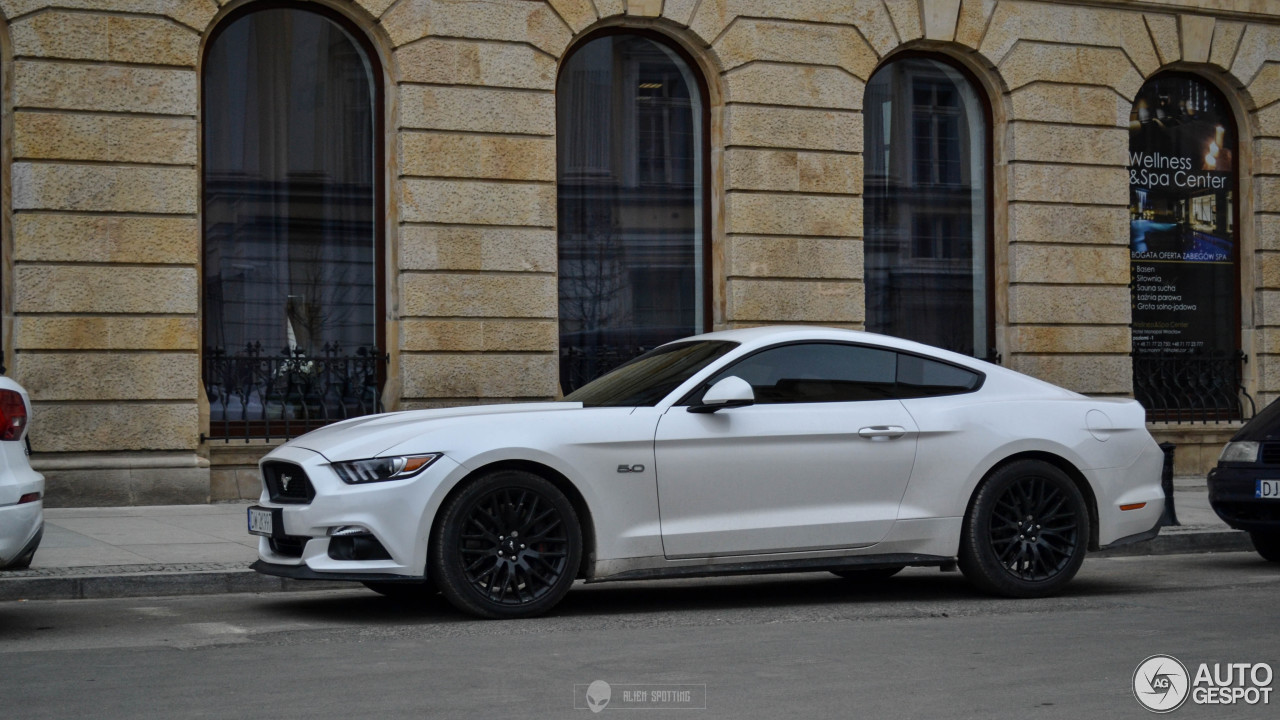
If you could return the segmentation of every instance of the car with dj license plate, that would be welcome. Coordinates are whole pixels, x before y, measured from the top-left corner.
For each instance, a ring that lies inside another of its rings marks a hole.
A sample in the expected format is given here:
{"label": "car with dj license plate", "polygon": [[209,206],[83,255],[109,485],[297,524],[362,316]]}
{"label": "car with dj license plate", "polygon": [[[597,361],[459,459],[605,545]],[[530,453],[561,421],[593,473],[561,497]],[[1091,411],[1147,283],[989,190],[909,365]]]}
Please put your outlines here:
{"label": "car with dj license plate", "polygon": [[249,531],[260,538],[258,572],[291,578],[357,581],[386,594],[438,589],[457,608],[482,617],[526,617],[550,610],[579,578],[589,582],[822,570],[861,580],[887,577],[908,566],[959,569],[981,590],[1003,596],[1038,597],[1056,593],[1077,573],[1087,551],[1150,539],[1157,534],[1165,497],[1160,482],[1163,454],[1146,429],[1144,409],[1131,399],[1088,397],[980,360],[909,341],[869,333],[812,327],[772,327],[708,333],[660,346],[556,401],[396,412],[347,420],[300,436],[271,451],[260,463],[264,484],[259,504],[248,510]]}
{"label": "car with dj license plate", "polygon": [[1280,401],[1270,404],[1240,428],[1222,450],[1217,465],[1208,473],[1207,481],[1210,505],[1218,516],[1231,527],[1248,533],[1257,552],[1268,561],[1280,563]]}

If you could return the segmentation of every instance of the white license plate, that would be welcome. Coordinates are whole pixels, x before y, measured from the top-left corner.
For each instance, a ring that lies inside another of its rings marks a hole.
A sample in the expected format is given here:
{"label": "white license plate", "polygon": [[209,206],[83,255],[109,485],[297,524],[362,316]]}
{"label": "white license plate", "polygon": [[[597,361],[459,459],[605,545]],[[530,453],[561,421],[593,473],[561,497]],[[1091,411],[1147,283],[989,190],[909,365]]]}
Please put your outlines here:
{"label": "white license plate", "polygon": [[270,536],[273,534],[273,514],[271,510],[256,508],[248,508],[248,532],[255,535]]}
{"label": "white license plate", "polygon": [[1263,499],[1280,499],[1280,480],[1273,479],[1269,480],[1262,479],[1257,481],[1255,497]]}

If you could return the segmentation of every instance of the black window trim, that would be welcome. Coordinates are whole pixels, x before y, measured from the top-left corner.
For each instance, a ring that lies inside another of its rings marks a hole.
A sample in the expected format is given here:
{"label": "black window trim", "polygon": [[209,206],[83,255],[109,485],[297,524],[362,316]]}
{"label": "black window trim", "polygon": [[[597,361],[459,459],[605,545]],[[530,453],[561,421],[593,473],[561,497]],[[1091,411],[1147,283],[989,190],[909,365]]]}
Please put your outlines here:
{"label": "black window trim", "polygon": [[[892,352],[896,355],[906,355],[947,365],[976,375],[978,379],[973,387],[963,391],[941,395],[904,398],[892,398],[900,401],[926,399],[937,397],[951,397],[974,393],[983,388],[987,376],[985,372],[954,362],[917,352],[863,342],[826,339],[808,339],[781,342],[762,347],[734,359],[723,369],[714,371],[673,404],[672,407],[685,407],[693,405],[695,398],[699,398],[710,386],[710,379],[763,352],[789,346],[818,344],[837,345]],[[768,403],[775,405],[825,404],[827,403]],[[897,363],[895,359],[895,386],[897,383]],[[868,402],[863,400],[843,402]]]}

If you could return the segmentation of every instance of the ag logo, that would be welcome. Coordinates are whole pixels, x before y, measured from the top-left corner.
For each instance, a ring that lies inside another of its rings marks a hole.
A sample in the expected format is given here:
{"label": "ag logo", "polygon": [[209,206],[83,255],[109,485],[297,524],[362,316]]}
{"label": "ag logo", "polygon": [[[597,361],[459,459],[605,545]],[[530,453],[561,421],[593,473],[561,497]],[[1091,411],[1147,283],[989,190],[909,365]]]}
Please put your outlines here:
{"label": "ag logo", "polygon": [[1133,691],[1136,699],[1147,709],[1156,713],[1167,713],[1177,709],[1185,702],[1189,694],[1190,677],[1184,665],[1174,657],[1167,655],[1154,655],[1144,660],[1135,670],[1132,680]]}

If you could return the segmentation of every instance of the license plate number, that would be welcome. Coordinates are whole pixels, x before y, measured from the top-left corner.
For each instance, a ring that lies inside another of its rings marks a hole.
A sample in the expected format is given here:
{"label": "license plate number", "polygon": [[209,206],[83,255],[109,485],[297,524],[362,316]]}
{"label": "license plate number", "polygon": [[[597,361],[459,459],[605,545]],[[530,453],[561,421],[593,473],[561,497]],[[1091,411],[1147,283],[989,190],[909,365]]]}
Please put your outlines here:
{"label": "license plate number", "polygon": [[1280,500],[1280,480],[1257,480],[1257,485],[1255,497],[1262,499],[1276,499]]}
{"label": "license plate number", "polygon": [[271,510],[259,508],[248,508],[248,532],[255,535],[270,536],[273,534],[273,514]]}

